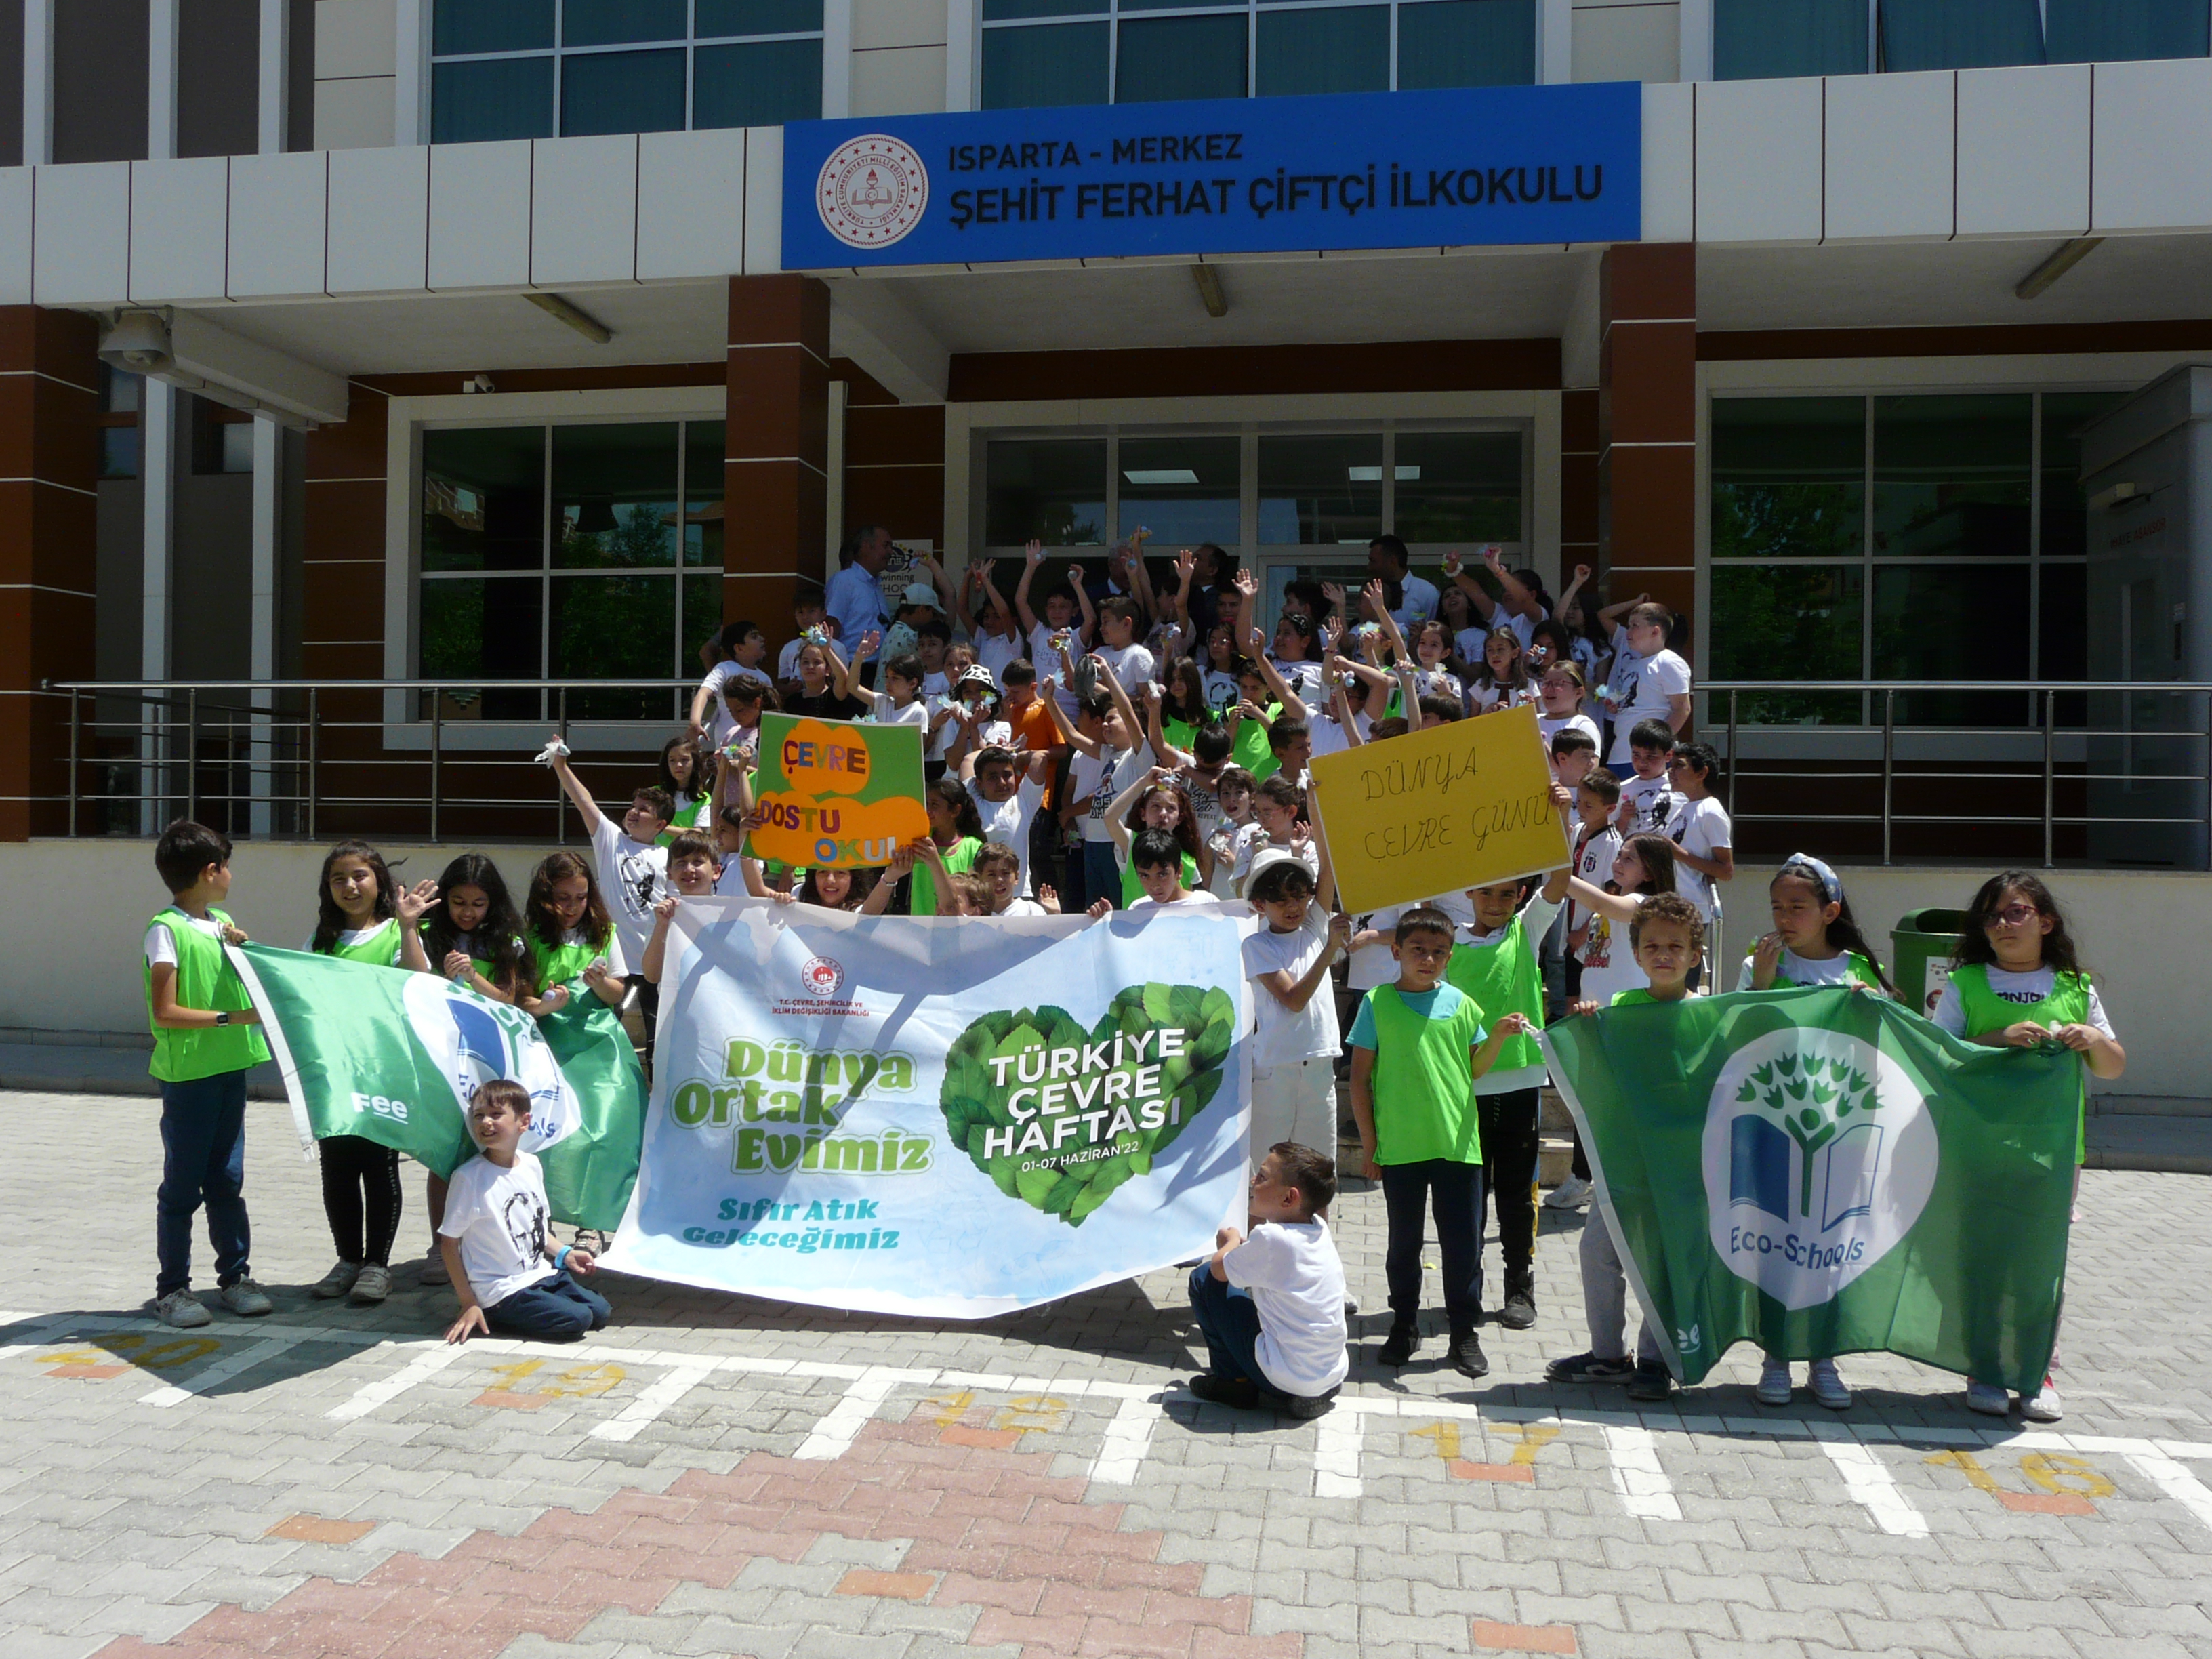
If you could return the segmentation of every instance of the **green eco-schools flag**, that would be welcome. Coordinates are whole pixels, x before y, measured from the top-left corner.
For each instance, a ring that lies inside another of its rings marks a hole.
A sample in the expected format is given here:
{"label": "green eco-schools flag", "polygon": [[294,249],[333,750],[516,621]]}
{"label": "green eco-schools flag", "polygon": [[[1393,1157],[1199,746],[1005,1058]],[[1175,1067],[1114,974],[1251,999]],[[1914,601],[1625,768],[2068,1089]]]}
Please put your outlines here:
{"label": "green eco-schools flag", "polygon": [[1969,1045],[1885,998],[1834,987],[1628,1006],[1561,1022],[1543,1034],[1554,1078],[1581,1127],[1598,1184],[1599,1210],[1588,1224],[1611,1224],[1635,1287],[1677,1377],[1694,1384],[1739,1340],[1798,1360],[1881,1349],[2025,1394],[2039,1388],[2053,1344],[2064,1272],[2081,1084],[2075,1055]]}
{"label": "green eco-schools flag", "polygon": [[541,1159],[550,1211],[562,1222],[611,1231],[618,1226],[636,1177],[642,1128],[643,1080],[635,1054],[612,1012],[586,992],[546,1023],[439,976],[258,945],[227,947],[264,1021],[304,1143],[332,1135],[358,1135],[400,1151],[443,1177],[476,1152],[463,1119],[466,1103],[484,1080],[502,1077],[520,1082],[532,1096],[532,1124],[520,1146]]}

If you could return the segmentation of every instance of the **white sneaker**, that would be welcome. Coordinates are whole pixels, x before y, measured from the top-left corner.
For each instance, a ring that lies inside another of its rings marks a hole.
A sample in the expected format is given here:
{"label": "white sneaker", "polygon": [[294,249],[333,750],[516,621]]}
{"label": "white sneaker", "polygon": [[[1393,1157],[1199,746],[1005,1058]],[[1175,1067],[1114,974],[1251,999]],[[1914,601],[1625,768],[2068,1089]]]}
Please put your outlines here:
{"label": "white sneaker", "polygon": [[2039,1423],[2054,1423],[2063,1419],[2063,1412],[2059,1393],[2047,1373],[2040,1389],[2032,1397],[2023,1396],[2021,1401],[2021,1413],[2026,1420]]}
{"label": "white sneaker", "polygon": [[205,1326],[211,1322],[212,1316],[205,1306],[187,1289],[178,1289],[161,1297],[154,1304],[154,1316],[166,1324],[176,1328],[191,1328]]}
{"label": "white sneaker", "polygon": [[319,1299],[334,1299],[346,1296],[353,1288],[362,1271],[361,1265],[341,1260],[319,1280],[310,1287],[310,1294]]}
{"label": "white sneaker", "polygon": [[1765,1360],[1759,1380],[1755,1390],[1755,1397],[1760,1404],[1771,1407],[1786,1407],[1790,1403],[1793,1389],[1790,1364],[1787,1360],[1770,1357]]}
{"label": "white sneaker", "polygon": [[1852,1390],[1841,1380],[1833,1358],[1812,1361],[1808,1380],[1810,1389],[1816,1402],[1831,1410],[1840,1411],[1849,1409],[1853,1403]]}
{"label": "white sneaker", "polygon": [[2003,1388],[1969,1380],[1966,1392],[1966,1403],[1969,1409],[1984,1414],[2001,1417],[2008,1415],[2009,1411],[2009,1396]]}
{"label": "white sneaker", "polygon": [[220,1288],[219,1297],[227,1310],[234,1315],[246,1317],[264,1316],[273,1311],[273,1304],[258,1285],[253,1279],[242,1278]]}
{"label": "white sneaker", "polygon": [[1589,1180],[1571,1175],[1542,1200],[1543,1207],[1565,1209],[1579,1207],[1589,1201],[1592,1193],[1592,1184]]}

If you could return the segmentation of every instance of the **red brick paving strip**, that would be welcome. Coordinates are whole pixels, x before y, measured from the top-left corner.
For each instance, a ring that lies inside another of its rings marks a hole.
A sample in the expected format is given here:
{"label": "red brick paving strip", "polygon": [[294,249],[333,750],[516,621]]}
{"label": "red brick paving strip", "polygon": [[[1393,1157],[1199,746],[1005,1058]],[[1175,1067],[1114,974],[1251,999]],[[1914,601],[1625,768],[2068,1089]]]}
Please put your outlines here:
{"label": "red brick paving strip", "polygon": [[[1051,1476],[1052,1455],[958,1443],[929,1421],[871,1424],[841,1459],[804,1462],[756,1451],[726,1476],[690,1470],[661,1495],[624,1490],[590,1515],[550,1509],[515,1538],[477,1531],[439,1560],[395,1554],[352,1585],[313,1578],[260,1613],[218,1607],[167,1644],[121,1636],[100,1650],[97,1659],[493,1659],[523,1632],[570,1642],[603,1610],[652,1614],[683,1581],[727,1588],[755,1556],[795,1563],[824,1534],[855,1540],[912,1540],[900,1572],[848,1571],[839,1591],[982,1609],[969,1644],[1019,1644],[1027,1659],[1123,1655],[1171,1659],[1302,1659],[1303,1636],[1250,1634],[1250,1597],[1201,1595],[1202,1565],[1159,1562],[1162,1533],[1121,1531],[1122,1504],[1084,1502],[1084,1480]],[[1559,1628],[1566,1645],[1541,1645],[1552,1630],[1522,1631],[1522,1650],[1574,1653],[1572,1632]],[[357,1525],[295,1516],[283,1528]]]}
{"label": "red brick paving strip", "polygon": [[1563,1626],[1535,1626],[1502,1624],[1479,1619],[1472,1621],[1471,1637],[1476,1648],[1492,1650],[1574,1655],[1579,1650],[1573,1628]]}

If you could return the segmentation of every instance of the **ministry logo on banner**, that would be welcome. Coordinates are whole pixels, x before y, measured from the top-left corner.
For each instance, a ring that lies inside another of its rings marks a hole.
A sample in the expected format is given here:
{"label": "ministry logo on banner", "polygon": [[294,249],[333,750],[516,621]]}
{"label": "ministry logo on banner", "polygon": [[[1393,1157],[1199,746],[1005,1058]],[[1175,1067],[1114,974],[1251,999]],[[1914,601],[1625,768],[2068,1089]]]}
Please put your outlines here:
{"label": "ministry logo on banner", "polygon": [[1790,1024],[1759,1036],[1731,1054],[1713,1083],[1702,1142],[1704,1186],[1712,1246],[1732,1273],[1794,1310],[1827,1303],[1888,1253],[1917,1222],[1936,1182],[1940,1139],[1926,1098],[1903,1066],[1869,1041],[1837,1030]]}
{"label": "ministry logo on banner", "polygon": [[856,137],[833,151],[823,164],[817,182],[817,205],[823,225],[842,242],[857,248],[880,248],[897,242],[918,225],[928,202],[929,181],[927,169],[916,151],[900,139],[878,132]]}

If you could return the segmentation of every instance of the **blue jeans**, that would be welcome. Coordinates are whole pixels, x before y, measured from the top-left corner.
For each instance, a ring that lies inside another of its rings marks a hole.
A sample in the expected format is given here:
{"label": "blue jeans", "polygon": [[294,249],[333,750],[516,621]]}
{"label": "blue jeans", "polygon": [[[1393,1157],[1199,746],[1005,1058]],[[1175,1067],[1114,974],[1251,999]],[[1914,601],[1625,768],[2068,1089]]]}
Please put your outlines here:
{"label": "blue jeans", "polygon": [[246,1071],[238,1070],[186,1081],[161,1083],[164,1171],[157,1194],[157,1298],[189,1287],[193,1218],[204,1203],[219,1285],[226,1285],[249,1275],[250,1227],[242,1191]]}
{"label": "blue jeans", "polygon": [[1211,1255],[1193,1269],[1188,1286],[1193,1308],[1208,1348],[1208,1370],[1216,1376],[1247,1379],[1255,1386],[1263,1401],[1281,1406],[1295,1399],[1269,1382],[1256,1359],[1256,1342],[1261,1328],[1256,1306],[1249,1292],[1212,1276]]}
{"label": "blue jeans", "polygon": [[564,1270],[551,1278],[515,1292],[483,1310],[493,1332],[511,1336],[559,1341],[574,1341],[588,1332],[603,1328],[611,1315],[611,1305],[601,1295],[583,1287]]}

